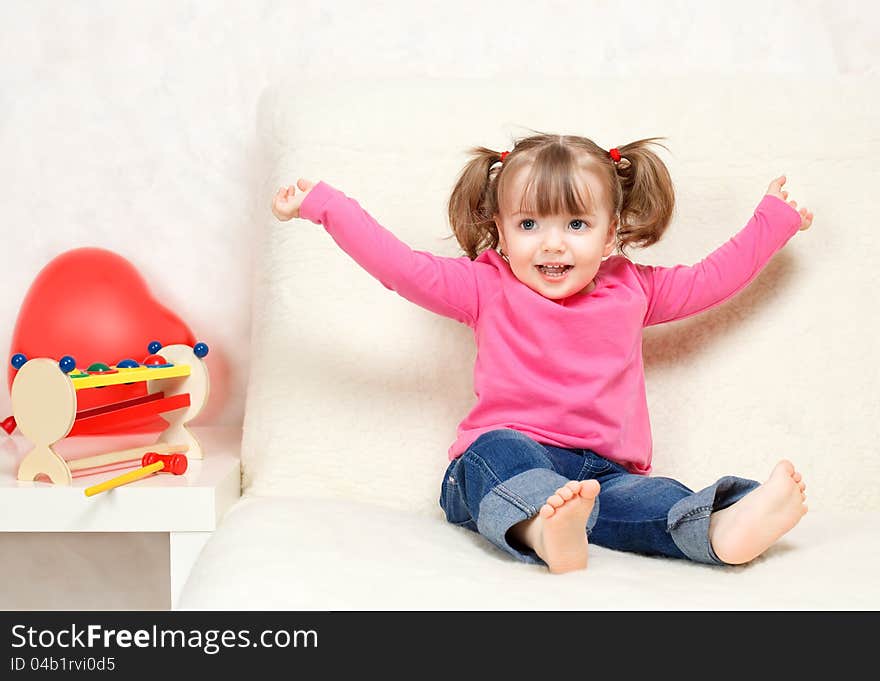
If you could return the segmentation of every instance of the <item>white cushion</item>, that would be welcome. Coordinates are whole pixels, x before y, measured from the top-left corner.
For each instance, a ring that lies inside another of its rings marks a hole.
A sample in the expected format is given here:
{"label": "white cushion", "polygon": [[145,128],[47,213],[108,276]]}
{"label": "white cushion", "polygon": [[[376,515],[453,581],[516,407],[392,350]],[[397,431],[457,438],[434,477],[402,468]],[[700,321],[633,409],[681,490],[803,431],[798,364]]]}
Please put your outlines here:
{"label": "white cushion", "polygon": [[282,610],[402,610],[613,609],[878,609],[880,602],[875,569],[880,561],[880,543],[876,540],[877,513],[811,513],[780,541],[747,566],[719,567],[682,560],[646,556],[591,547],[588,570],[550,576],[545,567],[521,563],[469,530],[450,525],[438,514],[400,512],[357,501],[246,497],[229,512],[194,567],[179,604],[181,609]]}

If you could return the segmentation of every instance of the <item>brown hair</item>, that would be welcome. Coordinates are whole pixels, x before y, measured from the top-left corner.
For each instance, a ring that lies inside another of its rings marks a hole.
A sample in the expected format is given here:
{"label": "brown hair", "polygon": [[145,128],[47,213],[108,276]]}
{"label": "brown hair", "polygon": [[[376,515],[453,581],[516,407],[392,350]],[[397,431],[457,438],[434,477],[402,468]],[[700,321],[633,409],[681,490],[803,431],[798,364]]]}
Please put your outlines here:
{"label": "brown hair", "polygon": [[622,255],[626,246],[647,247],[659,241],[671,221],[674,208],[674,187],[667,167],[649,146],[664,138],[658,137],[640,140],[618,147],[622,159],[616,165],[606,151],[586,137],[548,134],[533,130],[538,134],[518,139],[501,166],[493,167],[502,158],[500,153],[484,147],[472,147],[469,153],[474,156],[463,169],[448,201],[448,214],[454,236],[471,261],[484,251],[498,247],[499,237],[493,216],[498,213],[510,179],[523,167],[531,166],[520,208],[540,215],[589,212],[594,202],[591,195],[588,200],[581,192],[590,190],[579,181],[579,171],[592,170],[600,179],[611,205],[595,209],[609,209],[612,218],[619,215],[616,237],[617,248]]}

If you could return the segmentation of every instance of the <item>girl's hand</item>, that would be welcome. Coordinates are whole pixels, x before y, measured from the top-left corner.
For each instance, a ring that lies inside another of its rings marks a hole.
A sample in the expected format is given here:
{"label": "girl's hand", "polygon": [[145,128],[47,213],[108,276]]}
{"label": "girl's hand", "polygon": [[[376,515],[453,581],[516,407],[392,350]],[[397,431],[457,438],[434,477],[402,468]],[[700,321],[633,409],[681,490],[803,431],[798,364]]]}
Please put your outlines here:
{"label": "girl's hand", "polygon": [[[787,201],[788,192],[783,190],[782,187],[786,181],[786,177],[783,175],[773,180],[768,187],[767,194],[775,196],[786,202],[792,207],[797,210],[797,205],[796,201]],[[799,211],[801,218],[801,225],[798,231],[803,231],[809,228],[812,224],[813,214],[805,208],[801,208]]]}
{"label": "girl's hand", "polygon": [[[310,191],[316,184],[301,177],[297,182],[296,186],[281,187],[274,197],[272,205],[272,211],[276,218],[281,221],[287,221],[293,218],[299,218],[299,210],[303,201]],[[296,193],[296,188],[299,188],[300,192]]]}

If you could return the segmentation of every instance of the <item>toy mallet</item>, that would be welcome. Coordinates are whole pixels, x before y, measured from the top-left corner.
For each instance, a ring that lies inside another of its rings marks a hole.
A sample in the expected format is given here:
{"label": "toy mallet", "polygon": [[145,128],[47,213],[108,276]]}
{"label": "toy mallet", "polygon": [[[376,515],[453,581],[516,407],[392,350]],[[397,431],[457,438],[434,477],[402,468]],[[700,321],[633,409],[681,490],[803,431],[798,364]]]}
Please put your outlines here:
{"label": "toy mallet", "polygon": [[129,483],[148,476],[158,471],[165,470],[176,475],[181,475],[186,471],[188,463],[187,457],[183,454],[159,454],[155,452],[148,452],[143,457],[141,463],[142,467],[85,489],[85,496],[92,496],[104,491]]}

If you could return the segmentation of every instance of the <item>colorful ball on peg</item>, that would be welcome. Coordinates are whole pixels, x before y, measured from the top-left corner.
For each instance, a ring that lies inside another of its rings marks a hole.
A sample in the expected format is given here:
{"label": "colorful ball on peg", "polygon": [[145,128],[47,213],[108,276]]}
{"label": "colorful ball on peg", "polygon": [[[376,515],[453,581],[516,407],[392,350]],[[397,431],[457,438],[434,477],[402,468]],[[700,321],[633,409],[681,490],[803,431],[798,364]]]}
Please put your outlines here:
{"label": "colorful ball on peg", "polygon": [[148,367],[163,366],[169,365],[164,357],[160,355],[156,354],[150,354],[143,360],[142,364]]}
{"label": "colorful ball on peg", "polygon": [[[117,369],[128,369],[137,368],[140,366],[138,362],[129,358],[121,360],[116,364]],[[128,382],[124,385],[132,385],[132,382]]]}
{"label": "colorful ball on peg", "polygon": [[148,346],[148,352],[152,355],[157,354],[162,347],[162,344],[158,341],[151,341]]}
{"label": "colorful ball on peg", "polygon": [[[114,374],[118,373],[118,369],[112,369],[106,364],[101,362],[97,362],[90,365],[86,370],[86,375],[97,375]],[[96,389],[102,389],[106,386],[96,386]]]}
{"label": "colorful ball on peg", "polygon": [[61,358],[59,362],[59,366],[62,372],[66,374],[72,371],[76,366],[76,360],[72,356],[66,355]]}
{"label": "colorful ball on peg", "polygon": [[11,359],[11,363],[14,368],[18,370],[26,363],[27,359],[25,355],[21,353],[15,353]]}
{"label": "colorful ball on peg", "polygon": [[209,352],[209,347],[203,342],[197,342],[193,348],[193,351],[196,356],[200,358],[204,358]]}

